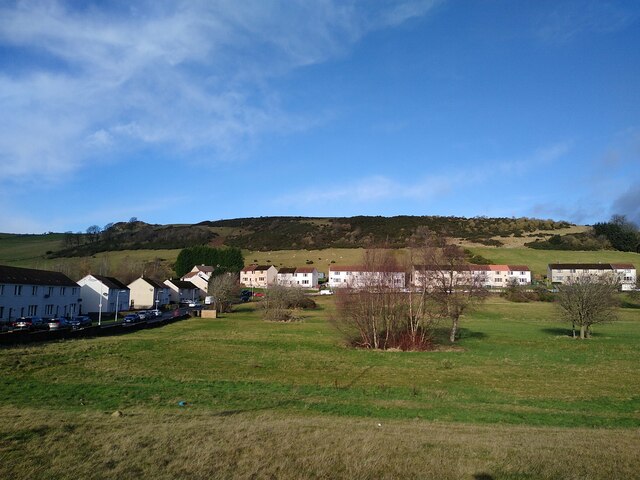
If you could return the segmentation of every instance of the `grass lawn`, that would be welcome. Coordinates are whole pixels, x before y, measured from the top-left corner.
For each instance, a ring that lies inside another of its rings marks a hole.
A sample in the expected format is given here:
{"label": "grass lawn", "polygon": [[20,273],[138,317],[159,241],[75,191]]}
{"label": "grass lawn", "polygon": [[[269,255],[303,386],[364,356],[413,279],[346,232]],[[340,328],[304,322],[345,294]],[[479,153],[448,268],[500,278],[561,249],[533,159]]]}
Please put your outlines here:
{"label": "grass lawn", "polygon": [[[639,473],[640,419],[640,309],[624,308],[618,323],[596,327],[591,341],[568,339],[566,326],[556,321],[552,304],[513,304],[494,297],[477,312],[465,319],[459,346],[429,353],[373,352],[346,348],[327,319],[333,313],[333,298],[318,298],[322,309],[304,313],[304,322],[290,324],[266,323],[250,303],[217,320],[195,318],[162,327],[123,335],[0,349],[0,416],[0,478],[122,478],[142,475],[157,478],[266,477],[365,478],[631,478]],[[121,418],[110,416],[116,409],[125,413]]]}

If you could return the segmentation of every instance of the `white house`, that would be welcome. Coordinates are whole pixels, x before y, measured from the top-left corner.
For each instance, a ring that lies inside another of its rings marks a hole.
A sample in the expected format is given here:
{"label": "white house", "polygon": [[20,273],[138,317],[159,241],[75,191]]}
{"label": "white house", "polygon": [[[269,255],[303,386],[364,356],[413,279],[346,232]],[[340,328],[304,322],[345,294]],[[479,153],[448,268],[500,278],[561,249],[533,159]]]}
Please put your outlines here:
{"label": "white house", "polygon": [[0,321],[6,321],[25,316],[39,316],[46,317],[69,316],[77,315],[79,310],[80,287],[63,273],[42,270],[5,266],[0,266]]}
{"label": "white house", "polygon": [[488,288],[501,288],[506,287],[512,284],[521,285],[531,285],[532,279],[530,268],[524,265],[484,265],[468,264],[462,265],[456,270],[446,270],[439,266],[434,266],[414,265],[411,274],[411,284],[415,287],[420,287],[424,285],[424,281],[431,282],[435,282],[444,277],[448,277],[456,285],[462,285],[466,283],[472,282],[476,285]]}
{"label": "white house", "polygon": [[199,296],[203,296],[207,294],[208,290],[208,285],[214,270],[214,266],[197,265],[192,268],[192,270],[183,276],[180,280],[190,282],[200,289]]}
{"label": "white house", "polygon": [[257,265],[253,264],[242,269],[240,273],[240,284],[247,287],[254,287],[265,288],[276,283],[277,275],[278,271],[274,265]]}
{"label": "white house", "polygon": [[306,288],[318,288],[318,283],[319,273],[315,267],[298,267],[296,268],[282,268],[277,272],[276,283],[280,285],[286,286]]}
{"label": "white house", "polygon": [[128,309],[130,300],[130,290],[126,285],[115,278],[105,276],[89,274],[76,283],[80,286],[81,308],[83,314],[100,311],[107,313],[112,312],[119,311]]}
{"label": "white house", "polygon": [[559,263],[548,265],[547,277],[549,281],[554,284],[564,284],[582,276],[593,276],[597,277],[610,276],[616,277],[620,285],[621,290],[626,291],[633,290],[636,286],[637,279],[635,266],[631,264],[591,263],[593,264],[584,263],[566,264]]}
{"label": "white house", "polygon": [[389,287],[400,289],[404,289],[406,285],[405,272],[399,268],[386,269],[385,271],[373,271],[361,265],[341,266],[337,266],[331,265],[329,269],[329,279],[328,284],[331,289],[344,287],[357,288],[362,288],[369,285],[378,285],[383,284]]}
{"label": "white house", "polygon": [[149,278],[141,277],[128,284],[131,294],[131,307],[140,309],[161,307],[170,303],[171,299],[170,288],[166,285],[157,282]]}
{"label": "white house", "polygon": [[179,303],[183,301],[196,301],[200,299],[201,291],[195,284],[191,282],[173,279],[164,280],[164,284],[169,288],[170,298],[172,303]]}

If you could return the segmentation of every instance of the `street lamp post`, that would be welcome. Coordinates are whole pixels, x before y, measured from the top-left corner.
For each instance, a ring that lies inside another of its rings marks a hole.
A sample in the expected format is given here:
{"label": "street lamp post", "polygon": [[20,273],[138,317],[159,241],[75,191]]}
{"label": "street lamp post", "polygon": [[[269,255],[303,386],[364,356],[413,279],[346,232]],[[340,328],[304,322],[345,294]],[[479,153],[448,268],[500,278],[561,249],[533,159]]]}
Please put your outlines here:
{"label": "street lamp post", "polygon": [[100,292],[99,309],[98,326],[101,326],[102,309],[102,305],[104,293],[103,290],[104,284],[101,280],[100,283],[101,287]]}
{"label": "street lamp post", "polygon": [[115,316],[115,320],[113,321],[117,322],[118,315],[119,301],[119,293],[126,293],[126,290],[118,290],[117,293],[116,297]]}

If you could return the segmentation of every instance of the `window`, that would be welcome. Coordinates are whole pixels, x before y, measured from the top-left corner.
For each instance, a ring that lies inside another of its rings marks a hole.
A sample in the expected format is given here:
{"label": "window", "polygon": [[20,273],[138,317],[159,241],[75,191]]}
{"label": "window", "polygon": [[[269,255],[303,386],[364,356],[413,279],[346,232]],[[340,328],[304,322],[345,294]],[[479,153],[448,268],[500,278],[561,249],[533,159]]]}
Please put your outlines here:
{"label": "window", "polygon": [[30,305],[28,308],[28,315],[31,316],[35,316],[37,313],[37,305]]}
{"label": "window", "polygon": [[4,295],[4,285],[0,285],[0,295]]}
{"label": "window", "polygon": [[14,291],[14,295],[18,296],[21,295],[22,295],[22,286],[20,285],[15,285]]}
{"label": "window", "polygon": [[65,295],[66,291],[66,287],[60,287],[60,295],[63,296]]}
{"label": "window", "polygon": [[38,291],[38,287],[36,286],[32,286],[32,295],[35,296],[36,296]]}
{"label": "window", "polygon": [[495,278],[495,282],[502,282],[502,278]]}
{"label": "window", "polygon": [[72,295],[75,296],[77,295],[77,288],[75,287],[73,288],[72,289]]}
{"label": "window", "polygon": [[0,306],[0,319],[3,319],[4,317],[4,307],[2,306]]}
{"label": "window", "polygon": [[53,313],[53,309],[54,305],[53,304],[49,304],[45,306],[45,315],[52,315]]}
{"label": "window", "polygon": [[53,292],[54,288],[52,287],[48,287],[48,294],[49,296],[53,295]]}

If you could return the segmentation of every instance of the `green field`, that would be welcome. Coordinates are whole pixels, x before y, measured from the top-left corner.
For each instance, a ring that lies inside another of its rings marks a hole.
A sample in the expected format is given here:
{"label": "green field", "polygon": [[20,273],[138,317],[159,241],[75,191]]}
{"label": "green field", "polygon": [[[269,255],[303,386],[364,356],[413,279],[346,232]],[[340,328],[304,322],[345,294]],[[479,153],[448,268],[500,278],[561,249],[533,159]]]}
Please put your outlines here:
{"label": "green field", "polygon": [[[514,304],[493,297],[479,311],[464,319],[460,345],[431,352],[374,352],[347,348],[327,320],[333,313],[333,298],[319,298],[321,309],[305,313],[303,322],[286,324],[264,322],[252,303],[216,320],[195,318],[158,328],[117,336],[0,349],[1,396],[0,453],[0,478],[127,478],[141,475],[154,478],[300,478],[637,478],[640,469],[639,448],[640,406],[640,309],[622,308],[618,323],[595,327],[593,340],[571,340],[550,303]],[[110,416],[116,409],[124,413],[121,417]]]}

